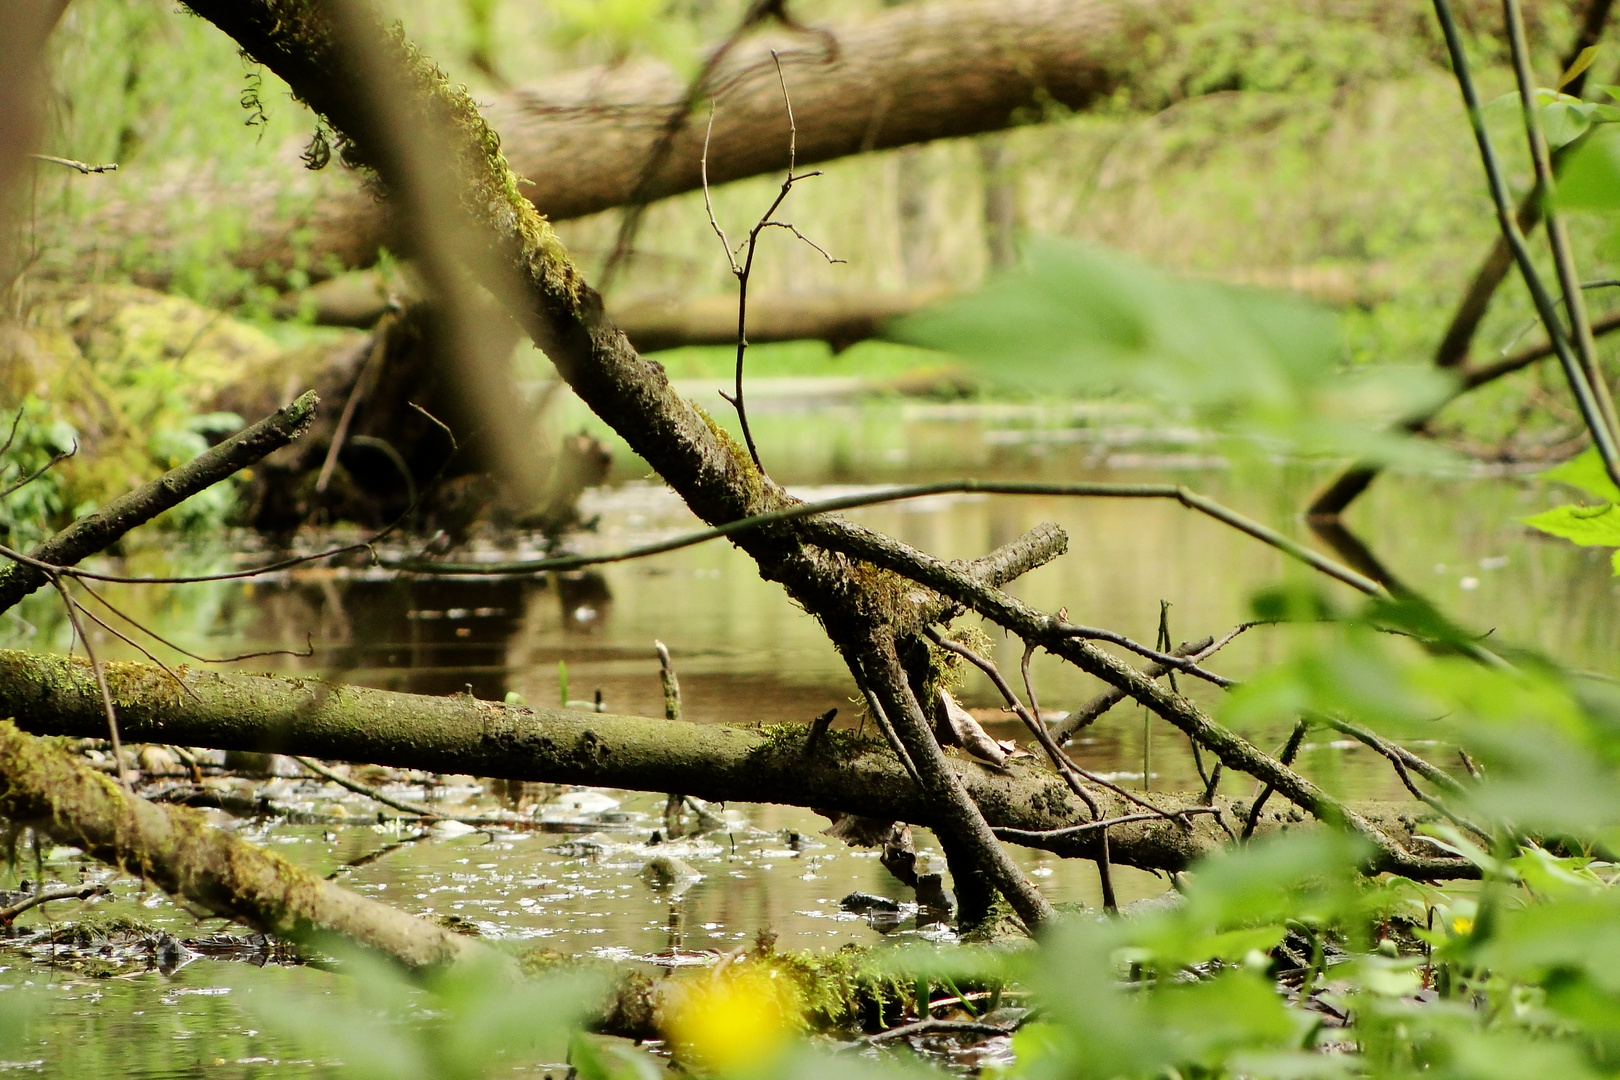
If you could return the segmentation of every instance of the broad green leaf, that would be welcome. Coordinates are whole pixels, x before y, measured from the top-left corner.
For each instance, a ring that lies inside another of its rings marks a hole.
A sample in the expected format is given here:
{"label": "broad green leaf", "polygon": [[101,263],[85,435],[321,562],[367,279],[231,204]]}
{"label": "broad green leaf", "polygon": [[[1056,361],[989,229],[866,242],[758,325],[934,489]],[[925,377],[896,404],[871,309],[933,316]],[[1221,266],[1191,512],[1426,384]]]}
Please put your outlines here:
{"label": "broad green leaf", "polygon": [[1591,448],[1551,469],[1539,474],[1539,479],[1561,482],[1608,502],[1620,502],[1620,491],[1609,476],[1596,447]]}
{"label": "broad green leaf", "polygon": [[1564,505],[1520,519],[1523,523],[1543,532],[1565,539],[1582,546],[1620,547],[1620,505],[1607,503],[1599,506]]}
{"label": "broad green leaf", "polygon": [[1557,204],[1564,209],[1607,213],[1620,210],[1620,129],[1613,125],[1603,125],[1579,146],[1572,150],[1559,178],[1557,188]]}
{"label": "broad green leaf", "polygon": [[[1557,150],[1577,140],[1595,124],[1612,122],[1613,116],[1610,107],[1584,101],[1579,98],[1540,87],[1536,92],[1541,126],[1550,148]],[[1522,102],[1518,91],[1504,94],[1487,104],[1483,110],[1488,117],[1503,123],[1522,124]]]}

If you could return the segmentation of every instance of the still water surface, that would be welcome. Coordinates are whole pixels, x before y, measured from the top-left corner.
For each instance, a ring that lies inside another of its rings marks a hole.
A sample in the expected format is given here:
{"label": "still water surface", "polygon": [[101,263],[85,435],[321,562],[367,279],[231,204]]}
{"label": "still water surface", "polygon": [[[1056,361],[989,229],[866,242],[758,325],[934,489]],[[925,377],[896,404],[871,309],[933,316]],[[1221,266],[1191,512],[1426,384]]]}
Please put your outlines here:
{"label": "still water surface", "polygon": [[[662,715],[655,638],[669,644],[682,682],[686,718],[703,724],[804,721],[836,705],[849,717],[854,687],[817,626],[722,541],[565,579],[420,581],[369,570],[312,568],[261,581],[175,587],[110,587],[108,597],[183,646],[212,655],[314,644],[313,656],[250,662],[392,689],[557,703],[565,664],[571,700],[617,713]],[[428,916],[453,917],[488,937],[572,955],[667,967],[704,962],[770,928],[784,947],[820,949],[949,935],[910,907],[881,922],[840,910],[839,899],[854,890],[910,901],[874,857],[821,836],[825,820],[796,807],[727,806],[724,828],[699,839],[649,846],[662,821],[663,796],[414,776],[389,792],[471,806],[540,804],[556,832],[458,834],[376,822],[374,805],[331,784],[290,778],[269,783],[276,803],[318,815],[316,824],[220,819],[246,836],[368,895]],[[757,432],[772,472],[803,498],[822,498],[875,484],[961,476],[1182,482],[1288,530],[1319,476],[1287,465],[1237,477],[1192,433],[1148,427],[1130,410],[1089,405],[1050,407],[881,404],[762,412]],[[1220,633],[1245,617],[1254,590],[1295,571],[1275,552],[1169,502],[945,496],[853,512],[857,520],[946,558],[978,556],[1047,520],[1068,530],[1070,554],[1012,586],[1029,602],[1151,642],[1165,601],[1177,639]],[[1359,534],[1395,572],[1470,625],[1544,649],[1575,666],[1616,674],[1613,586],[1605,554],[1536,538],[1515,521],[1560,496],[1530,479],[1386,477],[1355,511]],[[319,1073],[321,1056],[262,1027],[239,1003],[245,984],[266,979],[326,993],[332,976],[311,969],[265,968],[185,955],[177,971],[148,970],[153,950],[140,945],[101,978],[77,954],[57,964],[15,949],[0,951],[0,1003],[35,1002],[29,1045],[6,1050],[14,1065],[59,1075],[250,1076]],[[622,456],[612,484],[589,493],[583,509],[598,525],[577,539],[578,551],[612,550],[690,530],[697,524],[677,499]],[[1187,789],[1197,781],[1182,737],[1123,706],[1094,727],[1079,756],[1124,784],[1150,786]],[[113,895],[89,907],[61,902],[18,923],[128,916],[153,931],[191,940],[224,930],[127,881],[113,881]],[[1362,750],[1322,740],[1304,751],[1300,767],[1330,789],[1353,798],[1395,794],[1393,779]],[[264,559],[263,541],[241,536],[233,546],[135,548],[115,564],[130,572],[221,569]],[[69,631],[49,598],[37,595],[0,627],[7,646],[65,650]],[[1056,902],[1099,903],[1094,868],[1020,850],[1019,858]],[[1287,653],[1287,632],[1257,630],[1238,640],[1214,667],[1239,679]],[[1099,688],[1089,677],[1038,658],[1033,675],[1045,709],[1070,709]],[[19,860],[15,877],[98,880],[107,875],[66,848]],[[973,677],[962,695],[1000,738],[1014,736],[987,681]],[[677,888],[657,887],[642,872],[654,854],[675,854],[702,876]],[[473,541],[474,557],[533,556],[534,539],[504,536]],[[1162,892],[1160,878],[1117,870],[1122,901]],[[1282,740],[1287,720],[1247,734],[1264,744]],[[1019,654],[996,634],[999,662],[1016,667]],[[135,656],[111,638],[97,643],[103,656]]]}

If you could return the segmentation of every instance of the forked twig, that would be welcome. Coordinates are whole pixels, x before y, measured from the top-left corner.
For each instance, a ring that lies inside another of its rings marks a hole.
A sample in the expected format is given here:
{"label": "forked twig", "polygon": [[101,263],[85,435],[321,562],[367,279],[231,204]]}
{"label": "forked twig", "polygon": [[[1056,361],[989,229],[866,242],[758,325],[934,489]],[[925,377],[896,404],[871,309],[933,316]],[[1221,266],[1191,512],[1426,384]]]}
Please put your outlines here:
{"label": "forked twig", "polygon": [[[712,103],[700,163],[700,177],[709,223],[725,250],[729,268],[738,282],[737,346],[734,389],[731,395],[722,390],[720,395],[736,409],[746,444],[755,467],[764,471],[747,416],[744,394],[744,363],[747,346],[747,313],[748,291],[759,238],[766,228],[774,227],[788,230],[816,250],[830,263],[843,263],[806,237],[791,223],[774,220],[774,216],[798,181],[821,175],[819,170],[800,174],[796,173],[796,127],[789,93],[778,52],[771,50],[782,90],[789,126],[788,166],[785,177],[773,202],[750,230],[745,240],[734,249],[714,213],[708,178],[707,164],[715,112]],[[740,264],[736,255],[745,250],[746,254]]]}

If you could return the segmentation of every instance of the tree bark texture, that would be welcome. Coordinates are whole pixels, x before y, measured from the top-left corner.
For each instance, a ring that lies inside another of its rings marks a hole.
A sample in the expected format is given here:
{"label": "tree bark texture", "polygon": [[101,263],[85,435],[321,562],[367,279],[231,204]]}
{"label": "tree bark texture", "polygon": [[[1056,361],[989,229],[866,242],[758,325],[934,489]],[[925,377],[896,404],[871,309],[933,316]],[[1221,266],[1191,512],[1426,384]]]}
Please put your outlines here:
{"label": "tree bark texture", "polygon": [[209,824],[202,814],[185,808],[159,806],[130,794],[108,778],[6,722],[0,720],[0,817],[37,827],[61,843],[80,847],[94,857],[152,882],[166,892],[202,906],[220,917],[243,920],[256,928],[294,940],[308,940],[312,935],[338,934],[414,968],[430,968],[462,959],[480,947],[469,939],[394,908],[372,901],[324,880],[274,854]]}
{"label": "tree bark texture", "polygon": [[[126,741],[277,753],[485,777],[659,792],[676,790],[708,801],[778,803],[934,826],[943,809],[912,781],[883,741],[840,730],[825,733],[813,754],[806,754],[808,726],[790,725],[754,729],[580,711],[512,706],[459,695],[441,698],[330,684],[313,679],[177,668],[190,693],[154,664],[109,661],[104,667]],[[36,734],[100,738],[106,719],[91,668],[83,659],[0,650],[0,712]],[[946,759],[991,826],[1037,833],[1087,821],[1088,811],[1051,770],[1017,759],[1003,773],[952,749]],[[1189,818],[1191,828],[1161,818],[1113,826],[1109,832],[1111,861],[1146,869],[1179,870],[1230,840],[1221,823],[1238,833],[1251,805],[1247,799],[1216,798],[1222,819],[1205,812]],[[1403,843],[1429,814],[1423,806],[1406,803],[1355,803],[1352,810]],[[1311,826],[1299,809],[1280,802],[1264,813],[1256,833]],[[1095,832],[1047,846],[1065,855],[1090,858],[1101,853]],[[1201,794],[1153,793],[1142,797],[1170,812],[1202,807]],[[1092,790],[1106,818],[1139,814],[1141,809],[1105,789]]]}

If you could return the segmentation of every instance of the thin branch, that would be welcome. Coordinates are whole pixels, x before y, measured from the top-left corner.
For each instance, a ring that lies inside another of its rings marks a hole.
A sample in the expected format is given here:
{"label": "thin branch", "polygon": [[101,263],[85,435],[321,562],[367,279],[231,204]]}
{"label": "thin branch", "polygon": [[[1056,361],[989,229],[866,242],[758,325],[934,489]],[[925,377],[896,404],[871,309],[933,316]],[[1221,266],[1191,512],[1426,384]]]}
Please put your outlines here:
{"label": "thin branch", "polygon": [[921,789],[923,785],[921,777],[907,750],[889,720],[880,702],[873,691],[862,680],[861,688],[873,720],[884,736],[890,747],[913,782]]}
{"label": "thin branch", "polygon": [[346,777],[312,758],[295,755],[294,760],[308,770],[349,790],[389,807],[429,821],[445,820],[458,822],[478,827],[526,824],[521,819],[508,817],[496,817],[447,814],[391,797],[377,789]]}
{"label": "thin branch", "polygon": [[739,273],[740,268],[736,262],[732,247],[714,212],[707,170],[708,156],[716,108],[715,103],[711,102],[710,113],[702,152],[700,158],[700,176],[706,211],[712,229],[720,241],[727,256],[729,266],[734,274]]}
{"label": "thin branch", "polygon": [[[188,685],[166,664],[138,642],[113,627],[87,608],[80,605],[81,612],[109,633],[123,641],[143,654],[150,661],[160,669],[185,692],[195,700],[200,700],[195,691]],[[80,586],[85,587],[81,581]]]}
{"label": "thin branch", "polygon": [[26,406],[19,406],[13,420],[7,437],[3,445],[0,445],[0,457],[8,453],[14,442],[26,409]]}
{"label": "thin branch", "polygon": [[1431,782],[1454,794],[1462,795],[1467,793],[1460,783],[1427,761],[1368,729],[1338,717],[1323,715],[1316,718],[1322,723],[1354,738],[1388,759],[1397,775],[1410,793],[1455,824],[1474,833],[1491,845],[1495,839],[1484,829],[1454,813],[1439,799],[1424,792],[1413,782],[1409,770],[1418,772]]}
{"label": "thin branch", "polygon": [[1229,688],[1236,685],[1234,681],[1203,669],[1191,658],[1148,648],[1123,635],[1104,629],[1061,623],[1057,628],[1057,633],[1071,637],[1106,641],[1120,646],[1154,661],[1163,668],[1172,671],[1180,670],[1223,688]]}
{"label": "thin branch", "polygon": [[[747,416],[744,392],[744,365],[747,346],[747,310],[749,286],[759,239],[766,227],[777,227],[789,230],[819,252],[830,262],[840,262],[802,234],[790,223],[775,221],[773,216],[787,198],[796,182],[821,174],[817,172],[796,174],[796,129],[790,96],[778,53],[773,49],[771,53],[778,75],[789,125],[788,164],[785,177],[773,202],[750,230],[745,241],[734,250],[714,215],[707,175],[707,159],[714,118],[714,108],[712,104],[700,167],[705,203],[711,226],[725,248],[729,266],[738,283],[738,307],[734,391],[730,395],[721,390],[721,397],[731,403],[737,412],[744,439],[754,465],[763,474],[764,470]],[[736,252],[745,248],[747,253],[740,265],[737,260]]]}
{"label": "thin branch", "polygon": [[1462,41],[1448,0],[1432,0],[1445,38],[1454,72],[1474,133],[1501,229],[1554,348],[1581,413],[1611,479],[1620,485],[1620,453],[1580,362],[1571,349],[1555,305],[1536,269],[1515,215],[1508,186],[1484,122],[1481,105],[1469,69]]}
{"label": "thin branch", "polygon": [[[1043,847],[1048,843],[1079,837],[1098,830],[1120,825],[1153,820],[1166,820],[1166,814],[1147,812],[1113,817],[1052,830],[1026,830],[996,826],[993,830],[998,838],[1034,847]],[[1180,813],[1190,816],[1219,813],[1218,807],[1207,806],[1203,807],[1190,807]]]}
{"label": "thin branch", "polygon": [[[417,559],[386,563],[393,568],[419,573],[470,575],[506,575],[560,571],[631,560],[676,550],[754,529],[832,512],[943,494],[986,494],[1174,500],[1284,552],[1311,567],[1368,595],[1383,596],[1388,594],[1381,584],[1296,542],[1274,530],[1180,485],[1096,483],[1064,484],[962,480],[899,486],[797,505],[744,518],[688,534],[603,555],[569,555],[545,559],[491,563],[429,562]],[[138,579],[101,576],[99,580],[172,583],[178,579]],[[255,571],[246,571],[222,576],[241,577],[281,567],[285,563]],[[218,575],[182,580],[220,580]],[[364,544],[341,549],[346,552]]]}
{"label": "thin branch", "polygon": [[117,171],[119,167],[117,163],[110,163],[95,165],[72,159],[37,153],[29,155],[36,160],[64,166],[73,169],[82,175],[103,174]]}
{"label": "thin branch", "polygon": [[[0,499],[4,498],[34,482],[60,463],[76,455],[80,448],[76,438],[71,450],[53,455],[49,461],[34,472],[26,477],[17,481],[0,492]],[[0,455],[5,452],[0,449]]]}
{"label": "thin branch", "polygon": [[[1302,718],[1296,724],[1289,738],[1280,752],[1277,759],[1283,766],[1291,766],[1309,728],[1308,722]],[[1265,804],[1275,789],[1269,782],[1263,786],[1252,805],[1241,835],[1241,839],[1248,839],[1253,833]]]}
{"label": "thin branch", "polygon": [[1556,209],[1556,182],[1550,153],[1540,120],[1540,109],[1519,0],[1503,0],[1504,18],[1509,34],[1510,49],[1519,90],[1526,129],[1549,242],[1572,331],[1573,343],[1587,382],[1612,443],[1620,446],[1620,421],[1616,420],[1615,406],[1596,356],[1596,348],[1566,228]]}
{"label": "thin branch", "polygon": [[92,644],[79,617],[79,605],[57,575],[51,575],[46,579],[61,595],[73,630],[83,645],[94,675],[104,708],[109,730],[116,772],[120,784],[127,792],[133,790],[122,754],[122,748],[114,703],[106,679],[104,670],[96,655]]}
{"label": "thin branch", "polygon": [[307,635],[307,645],[304,651],[281,649],[258,651],[223,657],[207,657],[191,652],[158,634],[112,604],[80,579],[77,584],[87,593],[118,618],[165,646],[191,659],[208,664],[226,664],[274,656],[284,656],[298,658],[308,658],[314,655],[312,635]]}
{"label": "thin branch", "polygon": [[1467,794],[1465,787],[1453,777],[1421,757],[1366,728],[1340,717],[1329,715],[1320,715],[1315,717],[1320,722],[1354,738],[1393,760],[1398,760],[1431,782],[1453,794],[1461,796]]}
{"label": "thin branch", "polygon": [[[785,222],[767,221],[761,224],[761,228],[774,227],[781,228],[789,231],[799,239],[822,255],[828,264],[847,264],[847,260],[834,257],[817,243],[804,235],[795,225]],[[799,175],[796,179],[803,179],[823,174],[818,171]]]}
{"label": "thin branch", "polygon": [[370,340],[364,344],[368,355],[347,398],[316,481],[315,488],[316,495],[324,495],[337,465],[339,456],[361,399],[369,392],[369,383],[382,363],[387,351],[387,338],[392,320],[390,314],[385,314],[374,328]]}
{"label": "thin branch", "polygon": [[0,908],[0,924],[9,927],[19,915],[37,906],[58,900],[77,899],[83,900],[108,895],[111,890],[104,884],[64,886],[52,888],[42,888],[22,901]]}
{"label": "thin branch", "polygon": [[[966,659],[990,678],[1009,706],[1035,737],[1047,754],[1053,766],[1073,792],[1086,803],[1094,819],[1102,817],[1100,807],[1079,781],[1079,775],[1091,776],[1076,765],[1057,744],[1044,724],[1024,706],[1007,683],[994,663],[963,644],[946,637],[933,627],[924,629],[925,635],[938,646]],[[1123,790],[1104,784],[1119,793],[1125,794]],[[1026,675],[1028,654],[1026,650]]]}

